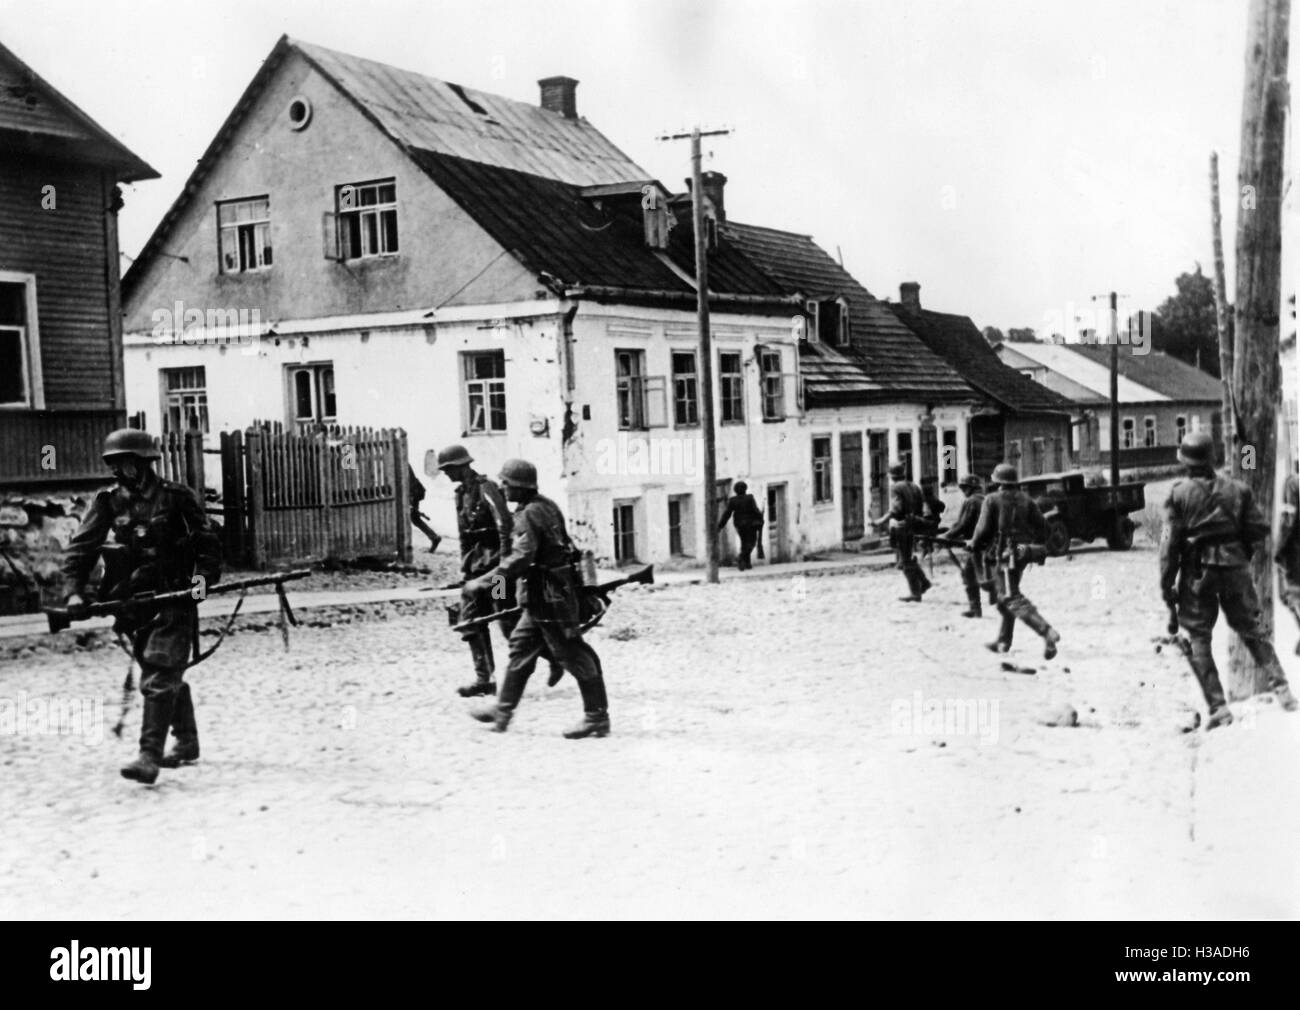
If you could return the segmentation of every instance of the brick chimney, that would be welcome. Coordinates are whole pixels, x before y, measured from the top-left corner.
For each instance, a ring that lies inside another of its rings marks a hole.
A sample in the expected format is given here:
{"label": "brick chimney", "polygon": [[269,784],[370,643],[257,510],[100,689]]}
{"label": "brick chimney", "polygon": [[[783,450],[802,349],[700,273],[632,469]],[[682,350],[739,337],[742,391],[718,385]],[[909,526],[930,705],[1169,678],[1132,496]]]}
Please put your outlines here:
{"label": "brick chimney", "polygon": [[724,189],[728,178],[723,174],[715,171],[706,171],[701,173],[702,188],[706,197],[713,205],[718,223],[725,223]]}
{"label": "brick chimney", "polygon": [[543,109],[561,114],[567,119],[577,119],[575,91],[579,81],[565,76],[553,76],[538,81],[541,91],[540,104]]}
{"label": "brick chimney", "polygon": [[919,294],[920,286],[919,282],[901,282],[900,287],[900,303],[906,311],[919,315],[921,311],[921,306]]}

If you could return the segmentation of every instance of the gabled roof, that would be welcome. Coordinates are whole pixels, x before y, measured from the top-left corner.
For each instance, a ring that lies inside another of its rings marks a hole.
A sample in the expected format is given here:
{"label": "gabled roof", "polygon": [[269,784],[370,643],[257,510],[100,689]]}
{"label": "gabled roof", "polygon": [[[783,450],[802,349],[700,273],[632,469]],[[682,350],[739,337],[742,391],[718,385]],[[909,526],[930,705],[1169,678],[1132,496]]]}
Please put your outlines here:
{"label": "gabled roof", "polygon": [[[1146,354],[1133,353],[1132,348],[1120,345],[1118,359],[1118,369],[1121,376],[1153,390],[1164,398],[1177,401],[1222,401],[1222,383],[1210,374],[1164,352],[1151,350]],[[1109,368],[1110,346],[1095,344],[1067,345],[1072,351]]]}
{"label": "gabled roof", "polygon": [[936,401],[969,400],[973,391],[952,366],[929,349],[917,335],[808,236],[729,221],[721,228],[723,235],[788,293],[799,293],[810,299],[843,297],[850,307],[850,348],[838,348],[808,341],[801,349],[804,384],[810,403],[831,405],[837,402],[857,401],[877,393]]}
{"label": "gabled roof", "polygon": [[969,384],[1004,408],[1016,413],[1070,412],[1075,405],[1068,398],[1036,382],[1001,360],[969,317],[923,309],[916,313],[903,304],[890,303],[890,308],[898,318],[909,326],[930,349],[950,363]]}
{"label": "gabled roof", "polygon": [[450,155],[579,185],[593,185],[647,179],[649,175],[583,118],[571,119],[552,111],[297,40],[282,35],[199,160],[188,181],[122,279],[125,292],[133,288],[233,136],[285,59],[298,53],[395,144],[414,157],[417,151]]}
{"label": "gabled roof", "polygon": [[118,181],[130,182],[159,178],[159,174],[127,148],[8,49],[0,43],[0,144],[7,152],[43,154],[63,159],[114,167]]}

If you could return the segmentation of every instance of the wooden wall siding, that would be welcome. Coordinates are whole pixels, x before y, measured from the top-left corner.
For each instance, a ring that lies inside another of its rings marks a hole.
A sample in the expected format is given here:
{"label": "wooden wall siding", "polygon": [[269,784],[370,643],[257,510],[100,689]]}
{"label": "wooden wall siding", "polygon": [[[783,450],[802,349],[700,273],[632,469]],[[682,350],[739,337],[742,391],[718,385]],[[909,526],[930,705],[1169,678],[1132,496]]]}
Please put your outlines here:
{"label": "wooden wall siding", "polygon": [[[125,425],[123,413],[113,410],[83,411],[49,411],[2,410],[0,414],[0,485],[57,484],[69,481],[111,480],[111,476],[100,455],[106,434]],[[46,445],[53,448],[54,469],[42,468]]]}
{"label": "wooden wall siding", "polygon": [[[0,154],[0,269],[35,273],[46,408],[121,408],[119,384],[115,384],[115,356],[121,353],[120,344],[114,344],[110,302],[108,260],[110,254],[102,173],[97,169],[50,161],[19,160]],[[43,187],[54,186],[55,210],[42,209]]]}
{"label": "wooden wall siding", "polygon": [[277,565],[376,557],[411,560],[406,435],[401,430],[331,427],[324,432],[302,435],[286,432],[278,423],[249,429],[244,433],[245,483],[237,493],[247,498],[247,524],[253,568],[263,569]]}

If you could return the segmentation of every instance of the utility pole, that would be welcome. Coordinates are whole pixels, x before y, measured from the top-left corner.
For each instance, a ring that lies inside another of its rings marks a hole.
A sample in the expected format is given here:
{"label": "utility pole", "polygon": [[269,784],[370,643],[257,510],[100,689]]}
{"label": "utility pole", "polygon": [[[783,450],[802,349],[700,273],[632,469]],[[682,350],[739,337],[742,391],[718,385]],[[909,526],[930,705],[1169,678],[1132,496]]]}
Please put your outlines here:
{"label": "utility pole", "polygon": [[1222,236],[1222,222],[1220,205],[1218,159],[1217,152],[1212,152],[1210,158],[1213,251],[1214,255],[1214,290],[1222,391],[1222,410],[1223,462],[1231,467],[1235,449],[1235,408],[1233,403],[1232,380],[1234,355],[1231,332],[1228,324],[1225,271]]}
{"label": "utility pole", "polygon": [[[1114,525],[1112,534],[1116,541],[1122,538],[1123,519],[1119,509],[1119,487],[1120,481],[1119,450],[1118,355],[1118,295],[1114,290],[1108,294],[1110,319],[1109,330],[1110,353],[1109,358],[1109,384],[1110,416],[1109,435],[1111,500]],[[1100,296],[1095,295],[1091,298],[1095,302]]]}
{"label": "utility pole", "polygon": [[[1237,450],[1233,464],[1264,515],[1271,519],[1274,511],[1279,399],[1279,330],[1282,312],[1281,279],[1281,220],[1288,89],[1289,0],[1252,0],[1249,7],[1238,187],[1241,198],[1237,227],[1234,354],[1232,387],[1237,413]],[[1235,635],[1230,648],[1229,697],[1237,700],[1266,689],[1266,678]],[[1258,549],[1252,559],[1251,572],[1265,626],[1271,629],[1274,599],[1270,549]]]}
{"label": "utility pole", "polygon": [[704,456],[704,477],[703,514],[705,521],[705,540],[707,560],[706,577],[708,583],[718,584],[718,535],[715,510],[716,479],[716,442],[714,412],[714,388],[708,300],[707,243],[704,221],[701,162],[701,137],[730,134],[731,129],[702,130],[698,125],[689,133],[661,135],[660,140],[690,139],[692,167],[692,212],[696,274],[698,327],[699,331],[701,420]]}

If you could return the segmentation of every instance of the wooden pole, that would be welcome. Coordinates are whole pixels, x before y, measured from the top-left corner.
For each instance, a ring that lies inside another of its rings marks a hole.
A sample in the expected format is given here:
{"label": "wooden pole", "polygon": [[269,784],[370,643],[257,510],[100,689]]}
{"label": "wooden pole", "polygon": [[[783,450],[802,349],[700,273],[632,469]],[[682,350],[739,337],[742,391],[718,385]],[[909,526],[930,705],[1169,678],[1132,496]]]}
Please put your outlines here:
{"label": "wooden pole", "polygon": [[701,387],[700,398],[704,461],[704,492],[702,504],[704,508],[707,583],[719,582],[718,535],[713,505],[716,482],[716,440],[714,424],[713,376],[708,296],[707,241],[704,223],[700,128],[695,127],[691,136],[692,182],[692,208],[695,250]]}
{"label": "wooden pole", "polygon": [[1113,511],[1113,535],[1117,543],[1122,539],[1122,525],[1123,519],[1119,506],[1120,467],[1119,460],[1120,445],[1119,430],[1118,373],[1118,336],[1117,293],[1112,291],[1109,296],[1110,314],[1110,368],[1109,383],[1110,405],[1111,502]]}
{"label": "wooden pole", "polygon": [[[1239,458],[1235,463],[1264,515],[1271,517],[1274,511],[1279,375],[1279,328],[1281,316],[1281,221],[1287,103],[1289,0],[1251,0],[1247,45],[1240,162],[1238,180],[1241,206],[1238,217],[1233,390],[1239,421]],[[1229,697],[1236,700],[1265,690],[1267,678],[1235,635],[1230,648]],[[1273,628],[1273,593],[1270,544],[1258,547],[1250,567],[1266,628]]]}
{"label": "wooden pole", "polygon": [[1235,451],[1235,412],[1233,404],[1232,385],[1234,354],[1232,333],[1228,325],[1228,312],[1223,247],[1218,162],[1217,152],[1212,152],[1210,158],[1213,251],[1214,255],[1214,291],[1222,391],[1221,417],[1223,462],[1231,467]]}

